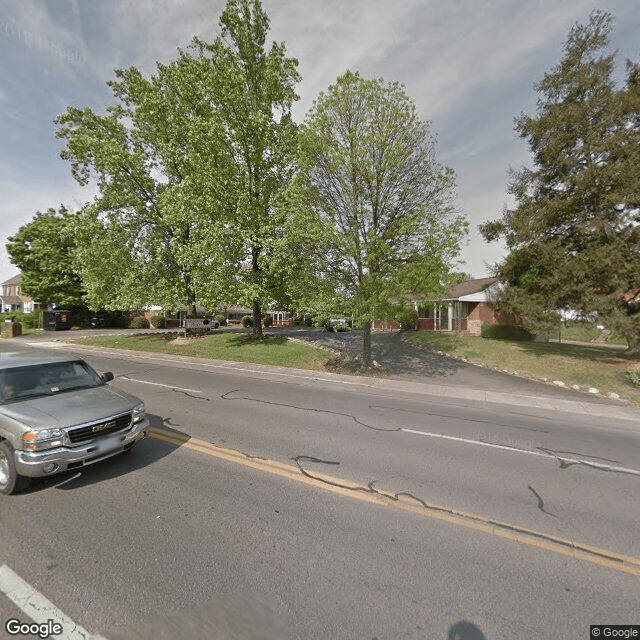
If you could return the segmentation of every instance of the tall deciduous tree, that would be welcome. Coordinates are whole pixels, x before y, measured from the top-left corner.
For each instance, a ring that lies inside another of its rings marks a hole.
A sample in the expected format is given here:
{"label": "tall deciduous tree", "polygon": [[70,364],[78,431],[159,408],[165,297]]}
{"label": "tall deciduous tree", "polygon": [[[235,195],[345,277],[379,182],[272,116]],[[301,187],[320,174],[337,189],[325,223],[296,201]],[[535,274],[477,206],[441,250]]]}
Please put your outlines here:
{"label": "tall deciduous tree", "polygon": [[289,111],[296,96],[292,87],[298,79],[295,60],[285,57],[284,45],[274,43],[268,53],[263,50],[269,22],[258,0],[229,0],[220,18],[221,35],[211,44],[197,39],[169,65],[157,65],[156,74],[147,79],[136,69],[116,70],[116,80],[108,83],[118,101],[101,116],[91,110],[71,108],[57,119],[59,136],[68,140],[61,157],[71,160],[73,176],[83,185],[96,176],[100,193],[95,203],[85,209],[77,232],[85,241],[77,254],[90,299],[107,308],[157,302],[173,308],[179,300],[193,310],[197,301],[211,308],[221,302],[252,302],[256,319],[255,331],[261,334],[261,304],[270,299],[277,285],[269,270],[269,249],[280,228],[273,215],[275,199],[291,175],[295,153],[295,128]]}
{"label": "tall deciduous tree", "polygon": [[420,119],[412,102],[401,85],[380,80],[365,80],[359,74],[348,71],[315,102],[307,117],[301,134],[299,183],[308,205],[318,216],[318,239],[325,238],[314,258],[317,277],[334,308],[353,317],[364,331],[363,366],[370,365],[370,321],[392,314],[391,303],[403,301],[408,293],[427,295],[437,293],[460,249],[459,243],[468,225],[453,209],[454,171],[438,164],[435,154],[435,140],[428,123]]}
{"label": "tall deciduous tree", "polygon": [[291,117],[292,104],[297,100],[295,85],[300,80],[295,59],[286,57],[284,43],[273,43],[268,52],[264,47],[270,23],[259,0],[228,0],[220,20],[221,34],[212,45],[196,39],[199,54],[209,61],[209,73],[224,130],[224,144],[232,159],[233,181],[236,196],[229,223],[243,249],[242,264],[235,277],[235,301],[251,305],[253,312],[253,333],[262,337],[262,305],[282,296],[282,283],[271,265],[274,245],[283,232],[282,219],[278,214],[277,201],[293,175],[296,157],[297,129]]}
{"label": "tall deciduous tree", "polygon": [[71,107],[57,119],[58,136],[68,141],[60,156],[72,162],[72,175],[84,186],[94,177],[99,190],[97,200],[85,209],[77,224],[79,243],[78,263],[91,305],[110,309],[159,303],[171,308],[184,304],[192,310],[207,277],[202,239],[203,229],[216,221],[222,204],[220,184],[224,183],[226,162],[221,160],[220,129],[214,108],[202,96],[207,90],[197,82],[197,61],[182,52],[177,60],[166,66],[158,65],[156,75],[146,79],[137,69],[116,70],[116,80],[108,82],[118,103],[107,107],[106,114],[97,114],[93,110]]}
{"label": "tall deciduous tree", "polygon": [[41,304],[48,305],[55,302],[62,306],[79,306],[83,304],[83,288],[80,276],[74,265],[73,257],[76,243],[71,227],[76,215],[62,207],[57,211],[51,208],[44,213],[38,212],[30,222],[20,227],[17,233],[8,238],[7,251],[12,261],[21,271],[22,275],[20,285],[21,291]]}
{"label": "tall deciduous tree", "polygon": [[505,211],[501,219],[481,225],[480,230],[488,242],[503,236],[510,251],[504,262],[497,266],[497,273],[506,285],[499,302],[505,311],[517,314],[533,327],[557,322],[559,309],[569,307],[590,314],[596,311],[601,321],[625,334],[631,347],[637,346],[640,335],[639,319],[627,314],[621,295],[640,286],[640,72],[637,64],[628,63],[625,86],[618,86],[614,80],[615,55],[607,52],[612,20],[611,14],[594,10],[587,25],[576,24],[570,31],[560,63],[535,86],[540,95],[536,117],[521,115],[516,121],[516,131],[529,142],[536,168],[513,172],[510,190],[517,202],[516,209]]}

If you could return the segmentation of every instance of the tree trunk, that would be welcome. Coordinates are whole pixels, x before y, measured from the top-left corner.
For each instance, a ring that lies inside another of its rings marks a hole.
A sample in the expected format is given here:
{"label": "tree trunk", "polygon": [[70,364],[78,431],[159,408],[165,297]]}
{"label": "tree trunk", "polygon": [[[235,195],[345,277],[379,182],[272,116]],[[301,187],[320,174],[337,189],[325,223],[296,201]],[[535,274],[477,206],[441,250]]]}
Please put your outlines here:
{"label": "tree trunk", "polygon": [[260,303],[258,300],[254,299],[252,304],[253,320],[253,328],[252,335],[256,338],[263,339],[262,324],[262,315]]}
{"label": "tree trunk", "polygon": [[185,301],[187,316],[196,316],[196,295],[190,285],[190,277],[185,275]]}
{"label": "tree trunk", "polygon": [[[262,325],[262,314],[259,300],[254,299],[252,304],[253,320],[253,327],[252,334],[254,338],[263,338]],[[259,263],[259,256],[262,250],[260,246],[254,245],[252,248],[252,270],[258,279],[261,271]]]}
{"label": "tree trunk", "polygon": [[363,333],[363,341],[362,360],[362,364],[363,368],[368,368],[371,364],[371,323],[367,321],[362,325]]}

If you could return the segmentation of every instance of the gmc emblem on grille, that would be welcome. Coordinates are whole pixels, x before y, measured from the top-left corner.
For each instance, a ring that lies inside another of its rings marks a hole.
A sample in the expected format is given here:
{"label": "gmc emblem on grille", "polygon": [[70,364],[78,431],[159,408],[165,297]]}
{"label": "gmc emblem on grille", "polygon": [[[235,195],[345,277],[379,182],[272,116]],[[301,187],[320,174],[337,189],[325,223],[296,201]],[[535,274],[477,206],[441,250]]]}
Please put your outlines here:
{"label": "gmc emblem on grille", "polygon": [[95,433],[114,427],[116,425],[116,420],[94,426],[91,431]]}

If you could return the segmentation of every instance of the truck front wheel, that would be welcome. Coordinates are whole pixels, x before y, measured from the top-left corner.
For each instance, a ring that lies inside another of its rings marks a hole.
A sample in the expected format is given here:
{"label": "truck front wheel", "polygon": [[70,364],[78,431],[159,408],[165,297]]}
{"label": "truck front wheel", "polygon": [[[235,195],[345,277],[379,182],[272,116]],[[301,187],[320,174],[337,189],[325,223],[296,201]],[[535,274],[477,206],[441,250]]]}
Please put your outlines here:
{"label": "truck front wheel", "polygon": [[7,441],[2,441],[0,444],[0,494],[10,495],[18,492],[25,488],[28,484],[28,478],[19,475],[16,470],[13,449]]}

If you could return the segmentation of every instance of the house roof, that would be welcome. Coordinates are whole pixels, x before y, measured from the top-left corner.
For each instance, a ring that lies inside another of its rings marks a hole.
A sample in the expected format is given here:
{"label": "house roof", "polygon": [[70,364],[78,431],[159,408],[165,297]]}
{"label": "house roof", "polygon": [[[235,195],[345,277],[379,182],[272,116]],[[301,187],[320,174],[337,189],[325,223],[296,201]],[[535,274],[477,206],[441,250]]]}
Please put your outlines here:
{"label": "house roof", "polygon": [[20,283],[21,279],[21,274],[17,274],[17,275],[1,283],[0,282],[0,286],[9,285],[7,286],[13,285],[17,285]]}
{"label": "house roof", "polygon": [[20,297],[18,296],[4,296],[0,295],[0,301],[1,299],[3,304],[20,304],[22,301]]}
{"label": "house roof", "polygon": [[475,294],[483,292],[498,282],[498,278],[493,277],[479,279],[469,280],[455,284],[449,288],[445,295],[444,299],[450,300],[453,299],[458,299]]}

